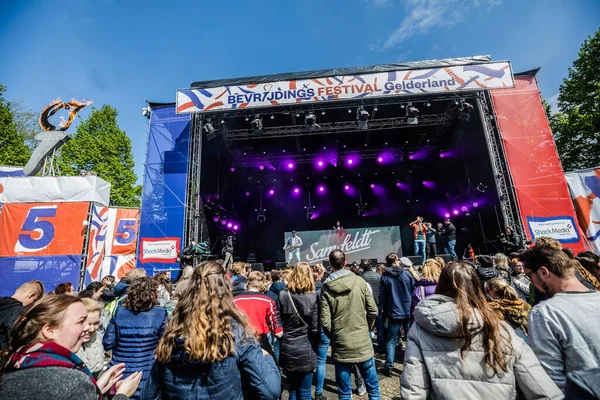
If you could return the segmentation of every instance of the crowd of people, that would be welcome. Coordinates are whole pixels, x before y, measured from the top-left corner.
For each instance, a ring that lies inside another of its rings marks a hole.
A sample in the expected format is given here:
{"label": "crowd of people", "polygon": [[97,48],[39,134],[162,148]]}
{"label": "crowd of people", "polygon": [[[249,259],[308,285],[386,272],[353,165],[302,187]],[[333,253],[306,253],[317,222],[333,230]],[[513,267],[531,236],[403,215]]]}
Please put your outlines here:
{"label": "crowd of people", "polygon": [[[492,398],[497,399],[588,399],[600,397],[600,314],[595,304],[600,298],[600,257],[589,251],[576,256],[554,239],[539,238],[529,249],[507,256],[503,254],[447,263],[441,258],[429,258],[418,268],[407,258],[390,253],[383,264],[372,265],[370,259],[350,264],[341,250],[329,253],[330,272],[323,265],[300,262],[282,271],[255,272],[245,263],[235,262],[230,269],[220,260],[184,267],[175,287],[164,272],[148,278],[144,269],[134,269],[118,282],[110,275],[76,293],[72,283],[60,283],[49,293],[40,281],[30,281],[18,287],[13,296],[0,299],[0,398],[12,399],[279,399],[285,388],[291,399],[325,399],[324,387],[328,353],[333,361],[338,399],[351,399],[353,391],[370,399],[381,399],[379,377],[400,375],[397,391],[403,399],[443,398],[448,399]],[[377,370],[376,352],[385,357],[385,363]],[[398,370],[396,354],[403,354],[403,368]]]}

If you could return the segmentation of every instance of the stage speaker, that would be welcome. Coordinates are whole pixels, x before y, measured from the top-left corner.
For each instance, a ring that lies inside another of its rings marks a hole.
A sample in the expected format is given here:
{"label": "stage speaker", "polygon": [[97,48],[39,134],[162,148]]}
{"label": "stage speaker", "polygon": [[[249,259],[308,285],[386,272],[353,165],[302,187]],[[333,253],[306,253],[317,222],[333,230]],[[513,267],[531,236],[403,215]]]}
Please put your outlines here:
{"label": "stage speaker", "polygon": [[408,256],[406,257],[410,259],[409,260],[413,263],[413,266],[418,266],[423,265],[422,258],[421,256]]}
{"label": "stage speaker", "polygon": [[264,270],[263,263],[251,263],[252,272],[253,271],[257,271],[264,272]]}
{"label": "stage speaker", "polygon": [[276,262],[276,269],[278,270],[282,270],[286,268],[287,262]]}

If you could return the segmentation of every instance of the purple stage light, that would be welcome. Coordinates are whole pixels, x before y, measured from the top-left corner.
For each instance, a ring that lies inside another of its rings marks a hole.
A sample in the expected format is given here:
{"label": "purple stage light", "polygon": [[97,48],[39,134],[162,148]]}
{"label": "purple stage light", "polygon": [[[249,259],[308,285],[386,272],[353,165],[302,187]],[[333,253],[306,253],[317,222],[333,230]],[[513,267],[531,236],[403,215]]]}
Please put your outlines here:
{"label": "purple stage light", "polygon": [[467,212],[468,210],[469,209],[465,206],[464,205],[461,209],[462,212]]}
{"label": "purple stage light", "polygon": [[383,160],[383,156],[382,158],[381,156],[377,158],[377,161],[380,163],[382,163],[384,159]]}
{"label": "purple stage light", "polygon": [[274,189],[270,189],[268,193],[270,194],[268,195],[272,195],[271,196],[275,194],[275,193]]}
{"label": "purple stage light", "polygon": [[375,188],[375,184],[373,183],[371,184],[370,185],[371,189],[374,189]]}
{"label": "purple stage light", "polygon": [[423,181],[422,184],[429,189],[434,189],[436,185],[435,184],[434,182],[430,181]]}
{"label": "purple stage light", "polygon": [[445,155],[443,152],[439,154],[440,159],[441,158],[444,158],[445,156]]}
{"label": "purple stage light", "polygon": [[233,228],[233,229],[237,231],[239,228],[239,226],[238,225],[234,225]]}
{"label": "purple stage light", "polygon": [[233,224],[231,222],[227,224],[228,229],[229,228],[232,228]]}
{"label": "purple stage light", "polygon": [[412,155],[409,155],[409,160],[413,160],[414,159],[414,155],[410,154]]}
{"label": "purple stage light", "polygon": [[348,159],[347,162],[348,165],[352,165],[354,162],[354,160],[352,159]]}
{"label": "purple stage light", "polygon": [[323,167],[324,166],[324,162],[322,160],[318,160],[317,162],[317,166],[319,167]]}
{"label": "purple stage light", "polygon": [[259,168],[261,171],[265,169],[264,165],[260,165]]}
{"label": "purple stage light", "polygon": [[324,193],[325,191],[325,187],[322,185],[321,184],[318,188],[318,192],[320,193]]}
{"label": "purple stage light", "polygon": [[232,173],[235,172],[235,168],[233,167],[232,166],[230,170]]}
{"label": "purple stage light", "polygon": [[250,196],[250,192],[246,191],[248,192],[245,193],[246,197]]}
{"label": "purple stage light", "polygon": [[444,216],[446,218],[450,218],[450,213],[445,213]]}
{"label": "purple stage light", "polygon": [[472,206],[476,208],[479,206],[478,201],[477,203],[476,201],[472,203]]}
{"label": "purple stage light", "polygon": [[289,169],[293,169],[294,168],[294,164],[291,162],[290,161],[287,165],[288,170]]}
{"label": "purple stage light", "polygon": [[224,225],[228,224],[227,223],[227,222],[224,218],[222,221],[221,219],[221,224]]}
{"label": "purple stage light", "polygon": [[396,182],[396,186],[400,188],[402,185],[400,182]]}
{"label": "purple stage light", "polygon": [[213,221],[216,222],[214,223],[219,222],[219,217],[217,216],[216,215],[213,219]]}
{"label": "purple stage light", "polygon": [[346,191],[350,189],[350,186],[346,184],[344,187],[344,191],[345,189]]}
{"label": "purple stage light", "polygon": [[296,187],[294,189],[293,187],[292,193],[296,195],[300,193],[300,188]]}
{"label": "purple stage light", "polygon": [[455,209],[451,212],[455,215],[458,215],[459,213],[460,212],[456,209]]}

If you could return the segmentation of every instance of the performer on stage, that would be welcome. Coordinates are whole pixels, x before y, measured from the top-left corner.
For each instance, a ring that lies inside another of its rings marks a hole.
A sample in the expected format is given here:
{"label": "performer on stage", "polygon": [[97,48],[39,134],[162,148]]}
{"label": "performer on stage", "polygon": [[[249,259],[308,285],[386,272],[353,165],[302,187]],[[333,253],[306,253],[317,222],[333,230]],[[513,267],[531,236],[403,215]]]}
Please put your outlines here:
{"label": "performer on stage", "polygon": [[291,236],[286,242],[286,244],[283,249],[289,252],[288,253],[287,262],[290,263],[295,256],[297,262],[300,262],[300,248],[303,244],[301,238],[296,235],[296,231],[294,229]]}
{"label": "performer on stage", "polygon": [[423,221],[423,217],[417,216],[416,220],[410,223],[409,226],[413,228],[414,238],[414,254],[415,256],[420,254],[422,257],[422,265],[424,265],[426,257],[425,251],[426,243],[426,238],[427,228]]}
{"label": "performer on stage", "polygon": [[427,241],[426,250],[427,258],[434,258],[437,256],[436,237],[436,230],[429,221],[425,225],[427,229],[426,235],[427,237]]}
{"label": "performer on stage", "polygon": [[226,271],[232,268],[233,260],[234,246],[235,236],[232,234],[227,234],[222,237],[223,248],[222,251],[224,258],[223,266]]}
{"label": "performer on stage", "polygon": [[342,223],[338,220],[336,220],[336,222],[334,226],[333,225],[333,230],[342,230],[345,228],[340,224]]}
{"label": "performer on stage", "polygon": [[511,253],[521,251],[524,247],[522,241],[521,236],[514,232],[511,227],[506,227],[504,234],[500,234],[500,241],[504,246],[505,254],[508,255]]}
{"label": "performer on stage", "polygon": [[444,221],[444,225],[442,233],[447,239],[446,244],[446,254],[450,254],[452,261],[459,260],[455,252],[456,236],[456,229],[448,217]]}

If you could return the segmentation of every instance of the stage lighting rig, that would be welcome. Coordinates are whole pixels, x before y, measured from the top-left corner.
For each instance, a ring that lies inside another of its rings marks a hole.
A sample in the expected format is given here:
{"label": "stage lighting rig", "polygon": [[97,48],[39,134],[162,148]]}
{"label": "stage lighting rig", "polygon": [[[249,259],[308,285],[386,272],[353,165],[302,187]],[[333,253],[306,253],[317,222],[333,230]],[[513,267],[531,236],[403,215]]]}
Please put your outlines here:
{"label": "stage lighting rig", "polygon": [[366,213],[366,208],[364,204],[358,204],[358,215],[359,217],[363,217]]}
{"label": "stage lighting rig", "polygon": [[368,111],[361,106],[357,109],[356,114],[356,128],[359,130],[367,130],[368,128],[368,123],[369,115]]}
{"label": "stage lighting rig", "polygon": [[309,132],[313,131],[320,126],[316,123],[317,119],[315,114],[314,111],[311,111],[306,114],[305,115],[305,120],[306,130]]}
{"label": "stage lighting rig", "polygon": [[461,99],[459,111],[460,112],[459,117],[460,120],[465,121],[469,121],[470,119],[470,114],[474,107],[473,105]]}
{"label": "stage lighting rig", "polygon": [[263,134],[264,132],[263,125],[263,121],[259,114],[256,114],[250,123],[250,129],[253,134]]}
{"label": "stage lighting rig", "polygon": [[409,104],[406,108],[406,120],[408,125],[417,125],[418,123],[419,112],[418,108],[417,108],[410,103]]}
{"label": "stage lighting rig", "polygon": [[313,219],[313,215],[314,217],[316,207],[314,206],[306,207],[305,205],[306,213],[306,219],[309,220]]}
{"label": "stage lighting rig", "polygon": [[482,193],[486,193],[485,192],[487,188],[487,186],[480,182],[477,187],[477,190]]}
{"label": "stage lighting rig", "polygon": [[207,119],[205,124],[203,125],[203,129],[205,132],[207,141],[210,141],[216,138],[215,129],[211,121],[211,119]]}

